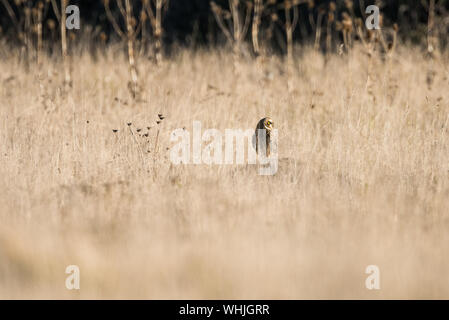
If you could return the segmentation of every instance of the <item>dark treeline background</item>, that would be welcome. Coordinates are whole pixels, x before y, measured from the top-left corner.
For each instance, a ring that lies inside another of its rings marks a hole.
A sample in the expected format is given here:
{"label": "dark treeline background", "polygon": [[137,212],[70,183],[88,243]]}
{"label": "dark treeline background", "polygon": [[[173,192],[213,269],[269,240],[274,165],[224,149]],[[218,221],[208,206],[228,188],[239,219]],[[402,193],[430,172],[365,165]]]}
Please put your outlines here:
{"label": "dark treeline background", "polygon": [[[379,5],[383,19],[383,24],[386,28],[391,27],[395,22],[399,27],[399,36],[401,40],[416,43],[425,41],[427,30],[429,0],[347,1],[310,0],[299,5],[299,26],[295,29],[293,37],[295,42],[304,42],[313,39],[315,32],[313,24],[316,20],[319,11],[328,12],[330,2],[334,2],[337,8],[334,23],[338,23],[343,13],[348,11],[348,3],[352,3],[353,13],[358,17],[363,17],[361,5],[365,7],[371,4]],[[167,46],[174,43],[182,45],[214,45],[223,44],[226,39],[216,22],[212,12],[209,0],[170,0],[162,21],[163,31],[163,41]],[[80,8],[81,18],[81,29],[72,31],[77,36],[86,35],[95,42],[100,34],[109,41],[118,39],[106,15],[103,0],[71,0],[67,3],[76,5]],[[39,2],[45,2],[51,0],[0,0],[0,25],[2,38],[9,43],[20,43],[21,29],[25,25],[23,12],[25,7],[33,8]],[[435,14],[441,34],[447,34],[449,22],[449,0],[435,0]],[[57,21],[51,5],[43,18],[43,39],[48,42],[58,41],[57,29],[51,30],[52,21]],[[277,0],[279,21],[276,23],[271,41],[274,46],[282,47],[284,39],[283,30],[281,24],[284,18],[282,6],[285,0]],[[124,30],[124,23],[116,4],[115,0],[110,0],[110,6],[113,13]],[[19,24],[14,24],[10,14],[7,9],[5,3],[9,4],[17,18]],[[136,18],[138,17],[141,0],[132,1]],[[225,9],[229,9],[228,0],[214,0]],[[260,26],[268,25],[270,17],[264,16]],[[251,32],[247,32],[246,39],[250,40]],[[326,17],[322,23],[326,26]],[[337,36],[339,31],[334,31]],[[312,17],[312,23],[310,19],[310,13]]]}

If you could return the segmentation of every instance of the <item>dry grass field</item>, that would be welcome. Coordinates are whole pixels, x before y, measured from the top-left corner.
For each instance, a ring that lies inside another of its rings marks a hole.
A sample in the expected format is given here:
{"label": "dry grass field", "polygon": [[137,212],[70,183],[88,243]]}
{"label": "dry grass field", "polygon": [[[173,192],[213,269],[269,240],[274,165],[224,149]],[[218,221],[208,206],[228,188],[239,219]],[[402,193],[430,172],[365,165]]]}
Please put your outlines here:
{"label": "dry grass field", "polygon": [[[430,61],[420,49],[400,46],[391,58],[369,57],[356,48],[348,54],[326,57],[310,49],[296,47],[293,92],[288,92],[283,59],[275,56],[266,59],[261,71],[253,60],[241,60],[238,78],[233,73],[232,54],[225,51],[181,51],[158,67],[143,58],[137,62],[142,88],[141,101],[131,101],[126,84],[129,78],[126,56],[111,47],[96,60],[86,54],[72,55],[73,88],[66,93],[61,87],[63,72],[61,61],[44,58],[41,77],[35,65],[26,72],[14,52],[0,60],[0,298],[47,298],[80,299],[102,298],[219,299],[226,298],[288,299],[449,298],[449,74],[447,55]],[[282,162],[275,176],[259,176],[252,166],[224,165],[171,165],[169,158],[170,134],[176,128],[192,129],[192,121],[199,120],[205,128],[254,128],[259,118],[271,115],[279,132],[279,157],[293,159],[289,164]],[[380,290],[365,289],[365,267],[374,264],[380,267]],[[66,290],[66,266],[79,265],[81,274],[81,290]],[[158,113],[167,117],[157,125]]]}

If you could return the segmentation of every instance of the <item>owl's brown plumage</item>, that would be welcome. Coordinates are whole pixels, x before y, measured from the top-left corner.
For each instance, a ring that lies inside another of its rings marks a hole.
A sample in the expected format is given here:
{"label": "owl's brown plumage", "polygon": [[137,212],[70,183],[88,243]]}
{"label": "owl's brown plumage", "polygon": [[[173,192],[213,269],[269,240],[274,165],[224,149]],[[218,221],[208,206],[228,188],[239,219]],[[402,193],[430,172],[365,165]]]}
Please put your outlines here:
{"label": "owl's brown plumage", "polygon": [[258,139],[259,141],[258,131],[259,129],[263,129],[265,130],[266,154],[267,158],[270,154],[271,148],[271,132],[273,129],[273,120],[269,117],[265,117],[260,120],[257,124],[255,132],[255,144],[256,152],[259,153],[259,148],[260,150],[259,143]]}

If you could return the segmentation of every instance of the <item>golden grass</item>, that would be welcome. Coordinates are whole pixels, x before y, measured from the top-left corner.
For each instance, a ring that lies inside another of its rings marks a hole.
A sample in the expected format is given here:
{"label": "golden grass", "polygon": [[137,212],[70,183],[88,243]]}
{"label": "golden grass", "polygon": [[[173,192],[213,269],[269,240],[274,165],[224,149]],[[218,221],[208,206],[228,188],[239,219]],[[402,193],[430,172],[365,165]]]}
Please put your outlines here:
{"label": "golden grass", "polygon": [[[368,58],[356,49],[348,55],[330,57],[326,64],[324,57],[306,48],[295,58],[294,92],[288,95],[282,61],[275,57],[267,60],[264,73],[260,73],[253,61],[242,61],[239,80],[233,76],[232,54],[212,51],[194,53],[184,50],[158,68],[142,59],[138,63],[145,102],[131,102],[127,88],[128,69],[125,57],[109,49],[106,56],[94,61],[87,55],[73,57],[73,90],[67,96],[58,87],[63,77],[61,63],[43,59],[44,75],[40,89],[36,71],[23,72],[13,56],[0,60],[0,298],[318,298],[449,298],[448,267],[449,229],[449,73],[447,56],[430,63],[418,49],[400,47],[390,62],[373,58],[368,86]],[[190,131],[193,119],[201,121],[204,128],[253,128],[259,119],[270,114],[279,130],[280,156],[298,160],[298,166],[281,167],[274,177],[264,177],[247,167],[194,165],[171,167],[168,158],[169,132],[184,125]],[[81,291],[70,291],[65,288],[65,267],[72,264],[79,265],[81,272]],[[379,265],[381,275],[381,290],[366,290],[364,269],[371,264]],[[135,130],[152,126],[147,137],[140,137]],[[431,68],[435,71],[433,83],[428,86],[426,76]],[[158,112],[168,116],[158,126],[155,122]],[[136,136],[136,140],[129,134],[128,121]],[[159,126],[158,148],[154,149]]]}

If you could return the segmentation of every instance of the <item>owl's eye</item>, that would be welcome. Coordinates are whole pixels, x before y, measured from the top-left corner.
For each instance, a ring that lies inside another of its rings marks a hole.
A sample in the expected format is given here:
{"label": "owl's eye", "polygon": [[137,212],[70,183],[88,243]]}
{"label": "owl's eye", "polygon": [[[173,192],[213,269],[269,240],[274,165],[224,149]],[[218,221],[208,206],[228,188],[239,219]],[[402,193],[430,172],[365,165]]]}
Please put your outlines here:
{"label": "owl's eye", "polygon": [[271,121],[267,121],[266,123],[268,127],[269,126],[271,125]]}

